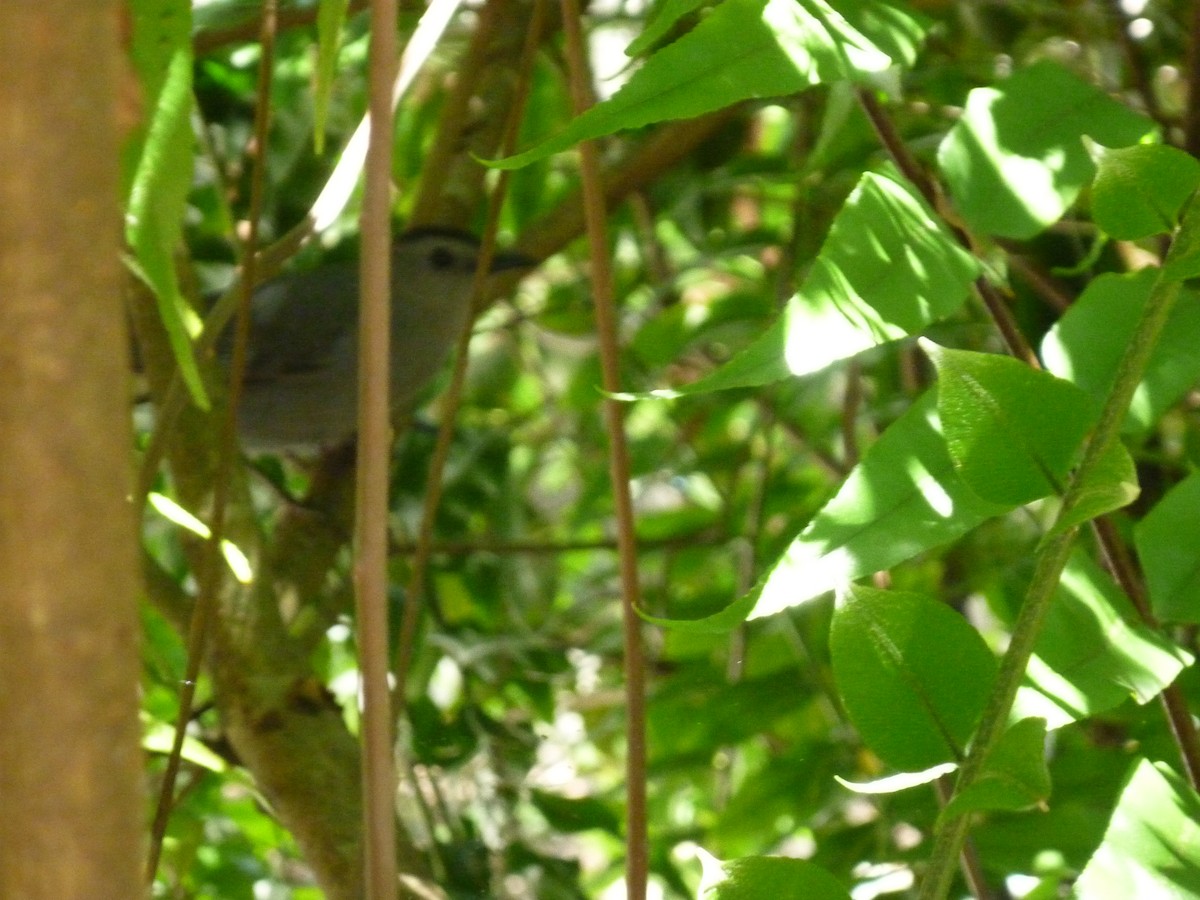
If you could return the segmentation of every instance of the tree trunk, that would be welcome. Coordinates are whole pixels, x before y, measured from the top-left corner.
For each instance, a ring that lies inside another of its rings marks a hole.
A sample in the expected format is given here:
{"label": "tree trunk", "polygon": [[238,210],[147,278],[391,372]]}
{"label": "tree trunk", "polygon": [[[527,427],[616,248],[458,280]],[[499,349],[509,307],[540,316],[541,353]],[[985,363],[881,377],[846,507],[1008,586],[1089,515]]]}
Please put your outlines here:
{"label": "tree trunk", "polygon": [[0,336],[0,713],[0,896],[26,898],[130,898],[142,894],[143,797],[138,717],[137,580],[135,532],[128,496],[131,487],[127,352],[120,297],[118,102],[120,53],[117,3],[14,0],[0,5]]}

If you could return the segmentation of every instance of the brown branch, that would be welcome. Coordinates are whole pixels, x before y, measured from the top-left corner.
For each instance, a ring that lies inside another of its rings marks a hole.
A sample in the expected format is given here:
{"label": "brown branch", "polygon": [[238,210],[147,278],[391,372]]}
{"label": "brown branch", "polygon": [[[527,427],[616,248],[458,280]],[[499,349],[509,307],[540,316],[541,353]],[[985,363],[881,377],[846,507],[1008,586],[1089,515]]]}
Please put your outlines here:
{"label": "brown branch", "polygon": [[389,376],[391,288],[391,249],[390,194],[394,117],[391,99],[397,56],[397,0],[372,0],[369,48],[369,112],[371,124],[365,167],[364,199],[360,219],[362,242],[360,269],[358,403],[357,482],[354,557],[356,632],[363,709],[361,733],[362,799],[365,814],[363,880],[367,900],[395,900],[398,875],[396,852],[394,737],[388,677],[389,651],[387,547],[390,443]]}
{"label": "brown branch", "polygon": [[[586,140],[578,147],[592,284],[604,392],[602,407],[609,440],[609,461],[619,549],[626,712],[626,849],[625,876],[628,900],[645,900],[648,880],[649,855],[646,801],[647,760],[646,756],[645,667],[639,612],[640,596],[634,512],[631,491],[631,466],[624,428],[624,405],[612,396],[621,390],[615,291],[608,241],[607,213],[596,142]],[[575,115],[582,115],[592,104],[590,74],[583,40],[580,8],[577,0],[561,0],[571,94]]]}

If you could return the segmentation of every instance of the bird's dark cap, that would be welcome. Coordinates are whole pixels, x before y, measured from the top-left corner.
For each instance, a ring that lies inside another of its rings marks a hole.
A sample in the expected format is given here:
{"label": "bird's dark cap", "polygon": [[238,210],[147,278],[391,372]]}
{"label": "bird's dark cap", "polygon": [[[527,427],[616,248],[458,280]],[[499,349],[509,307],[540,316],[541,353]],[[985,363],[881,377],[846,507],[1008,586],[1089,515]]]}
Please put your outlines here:
{"label": "bird's dark cap", "polygon": [[[477,248],[480,244],[478,237],[466,230],[445,226],[427,225],[414,227],[404,231],[396,237],[396,243],[406,243],[428,237],[441,237],[461,242]],[[542,261],[521,252],[496,250],[489,271],[494,272],[535,268]]]}

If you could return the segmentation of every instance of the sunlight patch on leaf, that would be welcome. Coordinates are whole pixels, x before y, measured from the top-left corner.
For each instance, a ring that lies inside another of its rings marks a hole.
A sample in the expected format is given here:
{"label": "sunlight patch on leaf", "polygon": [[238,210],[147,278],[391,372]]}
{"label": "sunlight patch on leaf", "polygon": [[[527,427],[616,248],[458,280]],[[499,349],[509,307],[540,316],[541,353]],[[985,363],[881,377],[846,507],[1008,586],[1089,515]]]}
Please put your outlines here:
{"label": "sunlight patch on leaf", "polygon": [[[213,772],[223,773],[229,771],[229,764],[221,757],[196,738],[184,735],[182,751],[182,759],[188,762]],[[157,753],[165,756],[170,753],[174,742],[174,726],[164,722],[150,722],[144,712],[142,716],[144,730],[142,740],[142,748],[152,753]]]}
{"label": "sunlight patch on leaf", "polygon": [[697,895],[698,900],[756,900],[767,897],[777,900],[850,900],[850,894],[831,873],[814,863],[806,860],[784,857],[757,856],[721,861],[696,844],[686,848],[701,863],[702,875]]}
{"label": "sunlight patch on leaf", "polygon": [[788,303],[780,319],[761,336],[718,370],[681,389],[652,392],[650,396],[676,396],[767,384],[785,377],[811,375],[837,362],[884,343],[917,334],[931,323],[949,316],[962,305],[980,268],[976,260],[951,239],[906,182],[891,173],[865,173],[835,218],[818,257],[796,295]]}
{"label": "sunlight patch on leaf", "polygon": [[958,210],[973,228],[993,235],[1021,239],[1031,238],[1062,216],[1094,174],[1096,168],[1082,139],[1085,134],[1110,147],[1134,145],[1153,132],[1154,124],[1055,63],[1044,61],[1022,68],[996,86],[971,90],[962,116],[946,136],[938,150],[938,164],[949,185]]}
{"label": "sunlight patch on leaf", "polygon": [[856,578],[891,567],[926,550],[957,538],[987,519],[1008,512],[1013,506],[992,503],[978,497],[957,474],[946,448],[932,392],[927,392],[870,447],[830,502],[818,512],[750,596],[756,598],[749,618],[771,615],[846,585]]}
{"label": "sunlight patch on leaf", "polygon": [[[1093,280],[1044,338],[1039,352],[1048,371],[1079,386],[1088,394],[1098,412],[1114,382],[1118,366],[1161,272],[1149,268],[1129,274],[1106,273]],[[1186,288],[1174,306],[1132,400],[1122,429],[1126,433],[1144,433],[1200,379],[1200,355],[1194,351],[1200,344],[1200,295]]]}
{"label": "sunlight patch on leaf", "polygon": [[1143,759],[1135,764],[1123,788],[1101,843],[1087,864],[1075,885],[1076,895],[1094,900],[1126,900],[1133,897],[1183,898],[1200,896],[1200,798],[1185,780],[1164,764]]}
{"label": "sunlight patch on leaf", "polygon": [[944,775],[950,774],[958,769],[958,763],[943,763],[918,772],[904,772],[865,782],[853,782],[835,775],[836,781],[847,789],[859,794],[872,795],[890,794],[931,783]]}
{"label": "sunlight patch on leaf", "polygon": [[[1068,562],[1047,613],[1026,674],[1026,682],[1016,706],[1019,716],[1043,716],[1051,729],[1110,710],[1132,697],[1139,705],[1151,701],[1192,662],[1192,657],[1156,630],[1142,625],[1130,602],[1101,568],[1082,551],[1076,551]],[[1018,600],[1014,597],[1008,603],[1014,613]]]}
{"label": "sunlight patch on leaf", "polygon": [[[167,496],[157,492],[150,492],[147,497],[149,503],[163,517],[180,527],[206,540],[211,537],[211,531],[206,524]],[[222,552],[231,571],[240,583],[249,584],[253,582],[253,570],[248,558],[240,548],[228,539],[222,539]]]}

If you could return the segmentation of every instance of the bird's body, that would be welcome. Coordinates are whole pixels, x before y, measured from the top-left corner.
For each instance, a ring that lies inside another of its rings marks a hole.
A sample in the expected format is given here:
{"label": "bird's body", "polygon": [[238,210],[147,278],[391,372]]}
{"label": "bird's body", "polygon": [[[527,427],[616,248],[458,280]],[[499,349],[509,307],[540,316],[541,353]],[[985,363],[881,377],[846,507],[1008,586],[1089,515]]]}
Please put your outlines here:
{"label": "bird's body", "polygon": [[[318,448],[342,442],[355,432],[357,409],[359,271],[354,263],[283,275],[259,286],[253,294],[247,362],[238,411],[238,432],[244,447],[252,452]],[[393,408],[408,408],[436,373],[467,323],[479,244],[467,234],[426,228],[402,235],[395,244],[392,256],[391,353],[390,389]],[[529,266],[531,261],[510,253],[496,257],[491,270]]]}

